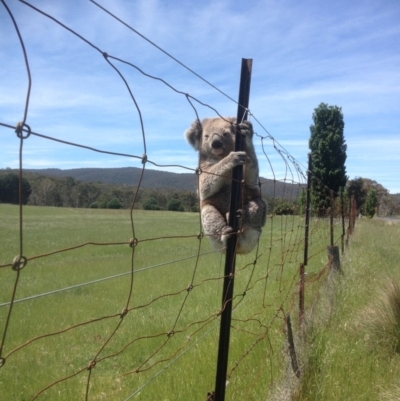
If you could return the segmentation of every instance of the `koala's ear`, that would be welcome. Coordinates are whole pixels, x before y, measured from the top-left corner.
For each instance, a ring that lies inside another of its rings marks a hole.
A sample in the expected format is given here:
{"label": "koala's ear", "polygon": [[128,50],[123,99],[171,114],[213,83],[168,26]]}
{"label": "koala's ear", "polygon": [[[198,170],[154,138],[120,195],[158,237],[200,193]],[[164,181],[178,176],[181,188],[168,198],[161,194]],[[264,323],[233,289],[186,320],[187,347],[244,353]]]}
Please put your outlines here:
{"label": "koala's ear", "polygon": [[200,146],[202,131],[202,126],[200,121],[199,120],[195,120],[192,124],[190,128],[184,134],[188,143],[192,145],[193,146],[195,150],[199,150]]}

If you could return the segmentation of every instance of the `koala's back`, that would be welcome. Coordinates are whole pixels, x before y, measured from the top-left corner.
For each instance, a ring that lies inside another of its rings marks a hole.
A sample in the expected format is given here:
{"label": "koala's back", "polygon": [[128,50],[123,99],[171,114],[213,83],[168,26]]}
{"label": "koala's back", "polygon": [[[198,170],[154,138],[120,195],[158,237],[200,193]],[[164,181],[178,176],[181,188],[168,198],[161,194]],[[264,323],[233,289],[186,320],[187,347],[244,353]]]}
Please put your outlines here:
{"label": "koala's back", "polygon": [[223,215],[229,212],[230,207],[231,187],[230,182],[221,187],[220,191],[212,195],[205,199],[201,199],[201,208],[208,204],[212,205]]}
{"label": "koala's back", "polygon": [[[229,212],[230,208],[231,192],[231,182],[227,181],[220,189],[219,191],[207,198],[201,200],[201,208],[208,204],[213,205],[220,213],[224,215]],[[261,197],[261,191],[257,185],[252,186],[242,185],[241,201],[242,205],[248,203],[248,202]],[[200,184],[200,191],[201,189],[201,182]]]}

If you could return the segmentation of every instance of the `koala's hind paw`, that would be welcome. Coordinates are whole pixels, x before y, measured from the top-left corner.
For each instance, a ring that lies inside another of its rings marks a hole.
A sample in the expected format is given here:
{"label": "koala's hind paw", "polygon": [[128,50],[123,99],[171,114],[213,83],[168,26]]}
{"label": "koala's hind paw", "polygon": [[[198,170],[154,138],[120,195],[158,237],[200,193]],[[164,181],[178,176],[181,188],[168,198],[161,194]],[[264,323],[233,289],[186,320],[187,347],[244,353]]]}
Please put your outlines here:
{"label": "koala's hind paw", "polygon": [[253,128],[251,122],[247,121],[243,121],[242,123],[239,123],[239,128],[242,135],[248,136],[251,138],[253,135]]}
{"label": "koala's hind paw", "polygon": [[229,238],[230,238],[233,232],[233,229],[229,226],[228,226],[222,230],[221,236],[221,240],[225,246],[228,239]]}

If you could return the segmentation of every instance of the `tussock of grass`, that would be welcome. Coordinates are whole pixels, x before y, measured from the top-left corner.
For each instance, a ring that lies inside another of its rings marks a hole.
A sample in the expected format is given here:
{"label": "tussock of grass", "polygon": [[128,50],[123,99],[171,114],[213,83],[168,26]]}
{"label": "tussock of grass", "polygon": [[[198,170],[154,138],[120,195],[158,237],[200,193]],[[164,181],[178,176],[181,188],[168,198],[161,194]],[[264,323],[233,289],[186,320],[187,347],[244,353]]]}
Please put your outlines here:
{"label": "tussock of grass", "polygon": [[381,346],[390,352],[400,353],[400,278],[395,277],[391,278],[387,278],[383,285],[379,289],[378,293],[371,302],[362,312],[358,321],[358,325],[363,331],[368,342],[371,347]]}
{"label": "tussock of grass", "polygon": [[383,401],[398,401],[400,398],[400,386],[393,386],[392,388],[388,389],[382,390],[380,394],[380,400]]}

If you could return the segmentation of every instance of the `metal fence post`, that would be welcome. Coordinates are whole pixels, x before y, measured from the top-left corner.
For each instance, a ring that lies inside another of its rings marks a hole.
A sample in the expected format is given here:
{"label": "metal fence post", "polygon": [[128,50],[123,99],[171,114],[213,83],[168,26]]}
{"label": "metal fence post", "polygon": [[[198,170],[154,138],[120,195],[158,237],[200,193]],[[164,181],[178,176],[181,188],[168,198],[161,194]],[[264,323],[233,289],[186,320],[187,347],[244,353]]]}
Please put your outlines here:
{"label": "metal fence post", "polygon": [[[227,244],[223,287],[219,342],[217,368],[215,388],[215,392],[209,395],[208,399],[215,401],[225,401],[226,380],[228,363],[231,320],[234,282],[236,254],[237,235],[232,235],[228,240]],[[237,118],[237,123],[246,120],[249,100],[252,64],[252,59],[242,59]],[[241,189],[241,183],[243,175],[243,166],[236,166],[232,172],[232,182],[229,220],[228,224],[232,227],[233,232],[237,232],[239,228],[239,219],[236,212],[240,209]],[[236,130],[235,151],[240,151],[244,149],[243,136]]]}

